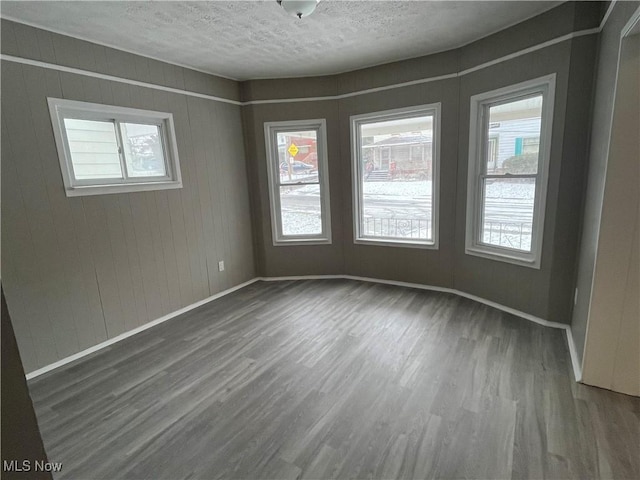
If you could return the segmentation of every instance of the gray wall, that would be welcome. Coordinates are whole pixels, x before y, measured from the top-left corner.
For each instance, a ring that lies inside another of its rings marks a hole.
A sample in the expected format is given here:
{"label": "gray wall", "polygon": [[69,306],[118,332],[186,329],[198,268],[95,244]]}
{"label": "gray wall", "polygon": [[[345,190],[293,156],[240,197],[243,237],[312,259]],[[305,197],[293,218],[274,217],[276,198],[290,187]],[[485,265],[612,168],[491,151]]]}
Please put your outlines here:
{"label": "gray wall", "polygon": [[621,31],[635,10],[640,6],[640,2],[617,2],[614,7],[605,27],[600,35],[597,59],[596,79],[593,106],[593,123],[591,127],[591,139],[588,160],[588,177],[584,199],[583,228],[579,249],[579,260],[577,274],[578,299],[572,316],[572,330],[578,353],[582,360],[585,341],[596,255],[602,208],[611,125],[620,38]]}
{"label": "gray wall", "polygon": [[[454,273],[453,266],[455,214],[457,154],[458,108],[459,79],[451,79],[345,99],[339,101],[340,119],[340,160],[343,180],[341,186],[345,200],[343,204],[343,222],[345,234],[343,241],[345,256],[344,270],[346,274],[449,287],[453,286]],[[353,214],[351,206],[352,177],[351,172],[350,116],[364,113],[437,102],[441,102],[440,183],[439,226],[440,233],[439,248],[434,250],[353,244]]]}
{"label": "gray wall", "polygon": [[[2,224],[3,284],[25,370],[30,372],[254,277],[252,236],[240,106],[11,62],[2,60]],[[47,104],[47,96],[168,112],[173,112],[184,187],[177,190],[67,198],[65,194]],[[223,80],[121,52],[2,20],[2,53],[143,80],[182,89],[198,89],[205,93],[238,98],[238,87]],[[218,273],[217,260],[225,260],[226,270]]]}
{"label": "gray wall", "polygon": [[[313,274],[348,274],[455,288],[552,321],[569,323],[571,316],[581,204],[586,165],[590,104],[597,36],[591,35],[562,42],[460,77],[339,99],[310,102],[249,105],[243,108],[255,226],[257,271],[266,276]],[[470,96],[555,72],[557,77],[550,173],[541,270],[465,255],[464,249]],[[440,248],[435,250],[353,244],[349,115],[442,101],[440,217]],[[332,204],[333,246],[272,247],[265,154],[262,125],[265,121],[319,117],[328,119],[330,186]],[[569,2],[527,21],[457,50],[329,77],[243,82],[242,100],[338,95],[417,79],[454,73],[566,34],[574,30],[597,27],[604,12],[603,4],[590,2]]]}
{"label": "gray wall", "polygon": [[256,251],[256,269],[260,272],[269,272],[270,276],[334,274],[343,273],[343,258],[342,239],[344,235],[341,219],[344,204],[351,198],[345,198],[340,190],[332,187],[341,181],[341,165],[337,162],[329,161],[330,207],[332,213],[331,224],[333,242],[331,245],[274,247],[272,242],[266,160],[266,151],[264,143],[264,122],[269,121],[323,118],[327,119],[327,133],[328,155],[332,160],[339,157],[337,102],[327,101],[244,107],[245,131],[248,155],[250,187],[252,195],[252,205]]}
{"label": "gray wall", "polygon": [[[341,99],[241,106],[11,62],[2,60],[2,196],[3,281],[26,371],[34,370],[255,276],[350,274],[456,288],[552,321],[570,322],[576,269],[579,222],[585,172],[593,68],[598,36],[592,35],[569,40],[463,76]],[[557,73],[556,104],[542,267],[538,270],[464,255],[464,236],[469,100],[471,95],[553,72]],[[605,8],[598,2],[569,2],[523,23],[456,50],[338,75],[311,78],[249,81],[243,84],[2,20],[2,53],[235,100],[251,100],[338,95],[417,79],[454,73],[574,31],[597,26]],[[432,102],[442,102],[440,248],[436,250],[353,245],[349,115]],[[173,112],[185,186],[182,190],[72,198],[65,197],[45,97],[50,96]],[[329,245],[276,247],[272,246],[263,125],[266,121],[327,118],[333,243]],[[606,83],[598,97],[594,115],[599,119],[606,104]],[[617,6],[603,39],[620,14],[634,9],[623,3]],[[216,261],[225,259],[227,270],[219,274]]]}

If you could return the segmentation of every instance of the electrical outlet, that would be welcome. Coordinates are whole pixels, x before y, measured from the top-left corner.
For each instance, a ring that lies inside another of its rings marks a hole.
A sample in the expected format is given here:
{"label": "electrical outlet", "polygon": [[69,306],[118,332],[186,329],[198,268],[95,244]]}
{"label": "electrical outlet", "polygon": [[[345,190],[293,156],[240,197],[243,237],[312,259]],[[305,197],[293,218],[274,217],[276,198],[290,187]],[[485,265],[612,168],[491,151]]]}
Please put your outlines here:
{"label": "electrical outlet", "polygon": [[578,297],[578,288],[575,289],[574,300],[574,305],[578,304],[577,303]]}
{"label": "electrical outlet", "polygon": [[220,272],[224,271],[225,269],[224,261],[219,261],[218,264],[218,268]]}

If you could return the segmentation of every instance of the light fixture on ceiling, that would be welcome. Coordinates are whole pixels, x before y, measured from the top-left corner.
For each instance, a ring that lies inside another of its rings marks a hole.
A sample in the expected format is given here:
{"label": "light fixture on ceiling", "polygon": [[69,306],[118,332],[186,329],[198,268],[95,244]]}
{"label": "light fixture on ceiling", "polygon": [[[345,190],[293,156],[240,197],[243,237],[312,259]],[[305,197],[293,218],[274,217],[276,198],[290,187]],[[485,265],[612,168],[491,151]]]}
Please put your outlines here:
{"label": "light fixture on ceiling", "polygon": [[300,19],[309,15],[315,11],[316,7],[320,0],[277,0],[278,4],[288,13],[297,17]]}

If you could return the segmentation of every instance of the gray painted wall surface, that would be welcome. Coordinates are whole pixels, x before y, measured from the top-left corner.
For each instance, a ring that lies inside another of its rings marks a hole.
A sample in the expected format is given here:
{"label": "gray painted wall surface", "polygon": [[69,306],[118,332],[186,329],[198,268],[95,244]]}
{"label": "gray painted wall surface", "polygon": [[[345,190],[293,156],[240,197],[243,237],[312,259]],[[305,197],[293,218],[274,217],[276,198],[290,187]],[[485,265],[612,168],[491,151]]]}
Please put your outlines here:
{"label": "gray painted wall surface", "polygon": [[600,36],[594,92],[593,109],[593,118],[588,165],[588,177],[584,199],[584,211],[582,219],[583,230],[580,242],[576,285],[579,293],[572,317],[572,330],[578,353],[582,360],[585,341],[596,255],[596,251],[599,233],[603,199],[611,124],[619,47],[621,31],[635,10],[640,6],[640,2],[617,2]]}
{"label": "gray painted wall surface", "polygon": [[[25,370],[30,372],[254,277],[252,236],[240,106],[223,103],[4,61],[2,66],[2,222],[3,284]],[[65,194],[47,104],[47,96],[169,112],[173,112],[184,187],[177,190],[67,198]],[[86,43],[69,39],[57,44],[50,34],[2,22],[2,51],[19,46],[21,56],[52,55],[54,64],[60,56],[70,61],[98,54],[101,50],[85,51]],[[136,67],[148,68],[148,79],[160,84],[173,82],[174,69],[154,71],[146,58],[133,58]],[[217,260],[225,260],[226,270],[218,273]]]}
{"label": "gray painted wall surface", "polygon": [[[343,225],[341,220],[345,204],[350,198],[345,198],[339,186],[342,180],[342,169],[340,163],[335,161],[339,156],[339,141],[337,101],[324,101],[243,107],[247,152],[248,168],[252,198],[252,206],[256,252],[256,271],[267,272],[272,276],[294,275],[337,274],[343,273],[343,257],[342,240],[344,236]],[[264,122],[272,121],[299,120],[325,118],[327,122],[327,133],[330,199],[331,203],[330,207],[332,215],[331,224],[333,243],[329,245],[274,247],[272,240],[269,201],[266,153],[264,141]]]}
{"label": "gray painted wall surface", "polygon": [[[458,111],[458,78],[344,99],[339,101],[340,121],[340,162],[343,178],[342,187],[345,200],[343,207],[345,264],[344,269],[347,274],[449,287],[453,287],[453,257],[454,245],[451,240],[454,235],[456,190]],[[438,250],[353,244],[353,229],[350,124],[350,116],[364,113],[441,102],[440,181],[439,217],[440,241]]]}
{"label": "gray painted wall surface", "polygon": [[[585,172],[590,103],[597,35],[592,35],[563,42],[463,76],[336,100],[248,106],[243,109],[250,177],[254,204],[262,206],[254,214],[256,237],[257,271],[265,276],[342,273],[455,288],[552,321],[570,323],[579,227],[579,216]],[[538,270],[467,255],[464,251],[470,96],[476,94],[556,72],[557,76],[551,160],[542,260],[542,268]],[[352,234],[350,115],[442,101],[440,217],[440,248],[436,250],[354,244]],[[341,229],[334,228],[333,246],[272,247],[262,122],[295,118],[327,118],[329,142],[333,225],[341,221]],[[289,93],[290,80],[245,82],[244,93],[255,92],[263,99],[337,94],[459,71],[479,63],[473,52],[482,52],[483,62],[531,46],[531,37],[541,42],[569,33],[573,27],[590,28],[597,26],[603,11],[601,4],[579,4],[567,3],[522,24],[458,50],[340,75],[321,79],[300,79],[295,95]],[[303,96],[302,86],[309,87]]]}
{"label": "gray painted wall surface", "polygon": [[[455,284],[458,289],[501,303],[549,320],[568,322],[568,317],[562,318],[549,311],[549,286],[556,245],[553,241],[555,228],[557,224],[556,211],[560,179],[560,169],[563,158],[563,139],[569,63],[571,54],[571,42],[564,43],[467,75],[461,79],[459,145],[456,224]],[[466,200],[470,99],[473,95],[555,72],[557,74],[548,188],[541,265],[539,270],[464,254],[466,216]]]}
{"label": "gray painted wall surface", "polygon": [[240,95],[239,83],[233,81],[111,48],[2,19],[0,33],[3,54],[11,55],[114,76],[212,95],[219,96],[239,101]]}
{"label": "gray painted wall surface", "polygon": [[[258,275],[351,274],[457,288],[550,320],[568,322],[571,310],[580,200],[585,166],[584,155],[595,44],[595,35],[568,41],[465,76],[338,100],[239,107],[222,103],[3,61],[2,174],[4,282],[26,371],[32,371],[214,293]],[[541,271],[464,255],[464,237],[469,97],[473,94],[550,73],[558,73],[551,172]],[[334,95],[437,75],[452,73],[513,52],[572,30],[596,27],[604,9],[600,3],[569,3],[461,49],[334,76],[236,83],[123,52],[2,20],[2,53],[234,99],[246,100]],[[432,102],[442,102],[440,250],[353,245],[349,115]],[[46,95],[174,112],[185,186],[183,190],[73,198],[65,197],[46,104]],[[333,245],[273,247],[271,237],[263,127],[264,121],[327,118]],[[225,259],[227,272],[217,273],[217,260]]]}
{"label": "gray painted wall surface", "polygon": [[568,34],[574,31],[597,27],[604,12],[606,2],[567,2],[540,15],[458,49],[391,63],[331,76],[261,80],[252,80],[241,83],[243,101],[256,100],[338,95],[366,89],[373,88],[458,72]]}

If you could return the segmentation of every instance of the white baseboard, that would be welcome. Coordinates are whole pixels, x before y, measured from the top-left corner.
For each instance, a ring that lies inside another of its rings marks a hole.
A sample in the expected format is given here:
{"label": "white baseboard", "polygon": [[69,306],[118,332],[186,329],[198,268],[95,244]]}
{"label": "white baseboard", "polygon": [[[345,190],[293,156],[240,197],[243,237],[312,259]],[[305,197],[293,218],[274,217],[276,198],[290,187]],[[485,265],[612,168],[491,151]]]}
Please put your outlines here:
{"label": "white baseboard", "polygon": [[55,369],[81,358],[100,350],[108,346],[118,342],[173,318],[203,305],[233,292],[258,281],[261,278],[254,278],[248,281],[225,290],[199,301],[182,308],[157,319],[135,328],[67,357],[39,369],[26,374],[27,381]]}
{"label": "white baseboard", "polygon": [[373,283],[378,283],[454,294],[492,307],[546,327],[561,329],[566,331],[568,346],[575,378],[579,382],[582,376],[580,364],[571,330],[569,325],[549,321],[509,307],[455,289],[405,282],[348,275],[309,275],[303,276],[257,277],[182,308],[176,311],[112,338],[65,358],[27,374],[25,378],[29,380],[81,358],[173,318],[226,295],[258,281],[285,281],[327,279],[347,279]]}
{"label": "white baseboard", "polygon": [[566,330],[567,340],[569,351],[575,378],[576,382],[582,382],[582,372],[581,363],[577,353],[577,349],[574,340],[570,326],[568,326]]}
{"label": "white baseboard", "polygon": [[576,381],[581,381],[582,375],[580,363],[571,330],[570,325],[549,321],[498,303],[458,290],[450,288],[405,282],[348,275],[315,275],[311,276],[294,276],[272,277],[261,277],[260,280],[269,281],[303,280],[320,279],[333,279],[338,278],[356,280],[367,282],[385,284],[454,294],[492,307],[546,327],[560,329],[566,332],[568,346],[573,370]]}

